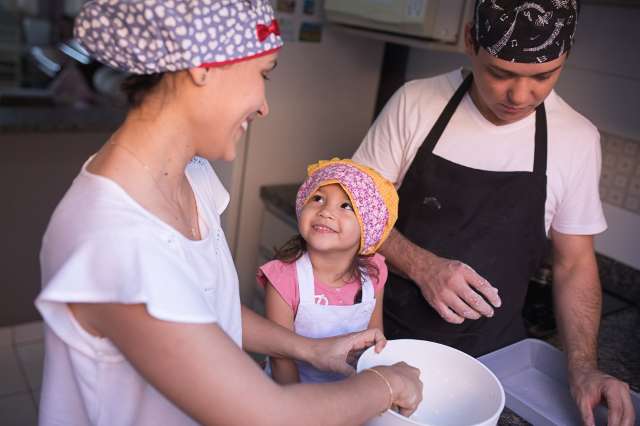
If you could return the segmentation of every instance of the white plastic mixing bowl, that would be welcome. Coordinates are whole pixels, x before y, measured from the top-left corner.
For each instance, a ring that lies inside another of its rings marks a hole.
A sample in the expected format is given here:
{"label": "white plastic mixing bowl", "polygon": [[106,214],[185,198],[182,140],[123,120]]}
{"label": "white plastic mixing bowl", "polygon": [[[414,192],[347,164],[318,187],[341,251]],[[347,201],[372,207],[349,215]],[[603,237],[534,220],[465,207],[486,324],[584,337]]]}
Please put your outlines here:
{"label": "white plastic mixing bowl", "polygon": [[372,347],[365,351],[359,359],[357,366],[357,372],[379,365],[389,365],[402,361],[421,370],[420,378],[423,383],[423,401],[413,415],[408,418],[388,410],[382,415],[374,418],[368,422],[366,426],[404,426],[411,425],[444,426],[495,426],[505,405],[505,395],[502,385],[492,372],[476,359],[460,351],[444,345],[422,340],[401,339],[389,341],[381,353],[377,354]]}

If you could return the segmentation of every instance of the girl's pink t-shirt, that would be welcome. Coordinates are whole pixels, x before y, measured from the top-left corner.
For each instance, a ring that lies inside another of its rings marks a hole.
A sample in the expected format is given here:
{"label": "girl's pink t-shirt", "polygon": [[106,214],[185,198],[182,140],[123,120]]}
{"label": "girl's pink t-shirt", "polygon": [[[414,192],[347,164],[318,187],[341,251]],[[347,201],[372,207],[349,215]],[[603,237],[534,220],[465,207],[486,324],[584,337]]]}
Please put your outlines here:
{"label": "girl's pink t-shirt", "polygon": [[[277,260],[273,260],[261,266],[257,273],[257,281],[263,287],[270,283],[285,301],[292,309],[295,315],[300,300],[295,262],[287,263]],[[316,299],[318,304],[333,305],[352,305],[361,285],[358,280],[353,280],[338,288],[328,286],[314,279],[315,295],[320,297]],[[372,256],[371,260],[378,269],[378,279],[371,278],[375,293],[377,293],[383,288],[387,280],[388,272],[384,257],[377,253]]]}

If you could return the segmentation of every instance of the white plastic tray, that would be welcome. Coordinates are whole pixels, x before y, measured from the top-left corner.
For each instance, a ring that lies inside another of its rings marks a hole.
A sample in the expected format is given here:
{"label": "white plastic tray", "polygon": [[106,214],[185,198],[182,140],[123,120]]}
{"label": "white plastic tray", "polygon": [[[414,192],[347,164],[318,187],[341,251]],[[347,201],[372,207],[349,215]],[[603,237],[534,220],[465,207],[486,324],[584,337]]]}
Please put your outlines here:
{"label": "white plastic tray", "polygon": [[[526,339],[478,358],[483,363],[496,375],[503,385],[506,397],[506,406],[526,420],[536,426],[557,425],[581,425],[581,417],[568,388],[566,362],[562,352],[545,342],[535,339]],[[595,411],[597,425],[606,425],[607,413],[606,407],[600,405]],[[640,416],[640,395],[632,392],[632,399],[637,415]]]}

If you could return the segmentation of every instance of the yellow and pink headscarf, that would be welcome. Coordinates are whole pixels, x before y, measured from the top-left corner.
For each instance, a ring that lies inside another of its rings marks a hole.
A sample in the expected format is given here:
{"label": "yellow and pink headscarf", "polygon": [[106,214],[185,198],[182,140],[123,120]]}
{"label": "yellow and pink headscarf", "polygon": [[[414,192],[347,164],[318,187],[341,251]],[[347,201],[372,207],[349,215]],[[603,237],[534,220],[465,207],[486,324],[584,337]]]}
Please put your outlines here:
{"label": "yellow and pink headscarf", "polygon": [[320,187],[331,184],[339,184],[348,195],[360,226],[360,255],[369,255],[375,253],[387,238],[397,219],[398,205],[398,195],[393,185],[373,169],[350,160],[334,158],[328,161],[322,161],[308,166],[308,177],[298,190],[296,201],[296,213],[299,218],[302,209],[312,194]]}

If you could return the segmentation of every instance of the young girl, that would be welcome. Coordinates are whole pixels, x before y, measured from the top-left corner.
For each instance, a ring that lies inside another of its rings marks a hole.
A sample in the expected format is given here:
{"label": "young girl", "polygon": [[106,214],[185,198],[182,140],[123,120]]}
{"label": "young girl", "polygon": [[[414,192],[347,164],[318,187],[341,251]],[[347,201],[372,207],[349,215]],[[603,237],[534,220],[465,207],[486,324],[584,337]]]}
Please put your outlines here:
{"label": "young girl", "polygon": [[[323,338],[373,328],[382,329],[382,301],[384,284],[387,277],[387,269],[382,256],[375,253],[392,229],[397,216],[398,197],[394,187],[374,170],[349,160],[332,159],[311,165],[308,170],[309,176],[298,191],[296,202],[299,234],[284,245],[276,254],[276,259],[262,266],[258,273],[258,282],[265,287],[266,317],[304,337]],[[271,358],[269,367],[273,378],[280,383],[335,381],[345,377],[339,374],[322,372],[306,363],[283,358]]]}

